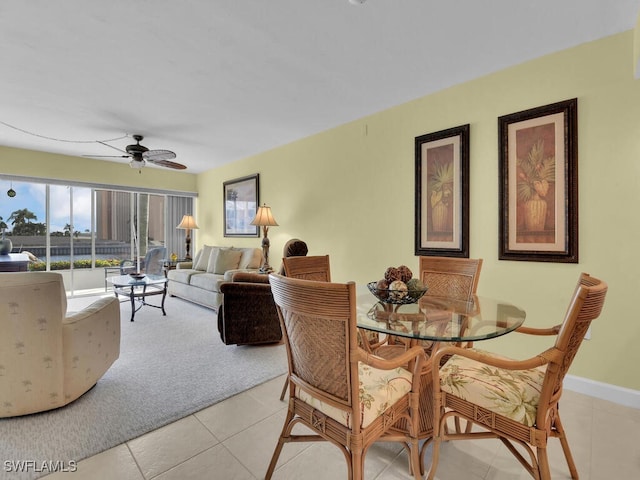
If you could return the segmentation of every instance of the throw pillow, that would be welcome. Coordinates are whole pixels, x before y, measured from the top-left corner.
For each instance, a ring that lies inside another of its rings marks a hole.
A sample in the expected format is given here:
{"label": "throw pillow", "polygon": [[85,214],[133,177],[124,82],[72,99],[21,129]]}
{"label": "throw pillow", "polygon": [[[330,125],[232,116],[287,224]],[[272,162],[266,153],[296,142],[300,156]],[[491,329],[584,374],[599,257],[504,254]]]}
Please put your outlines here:
{"label": "throw pillow", "polygon": [[223,249],[224,248],[219,247],[215,247],[212,251],[208,261],[208,264],[206,268],[207,273],[214,273],[215,271],[215,262],[217,258],[219,251]]}
{"label": "throw pillow", "polygon": [[248,269],[257,269],[261,267],[262,261],[262,252],[260,249],[252,248],[241,249],[242,255],[239,268]]}
{"label": "throw pillow", "polygon": [[211,252],[215,247],[206,245],[204,245],[201,251],[197,256],[197,260],[193,268],[199,270],[206,271],[208,265]]}
{"label": "throw pillow", "polygon": [[226,249],[220,249],[217,256],[215,261],[214,272],[216,274],[224,274],[226,271],[231,270],[238,268],[242,252],[238,250]]}

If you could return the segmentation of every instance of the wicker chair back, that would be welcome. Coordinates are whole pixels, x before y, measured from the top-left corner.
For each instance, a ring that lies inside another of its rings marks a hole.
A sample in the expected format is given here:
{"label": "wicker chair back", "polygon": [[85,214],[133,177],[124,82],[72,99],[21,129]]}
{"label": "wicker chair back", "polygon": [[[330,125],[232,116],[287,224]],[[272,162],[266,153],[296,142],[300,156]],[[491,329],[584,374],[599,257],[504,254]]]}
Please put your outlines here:
{"label": "wicker chair back", "polygon": [[426,295],[455,298],[462,300],[466,300],[476,293],[477,288],[482,265],[482,259],[453,258],[449,257],[422,256],[420,259],[420,279],[428,287]]}

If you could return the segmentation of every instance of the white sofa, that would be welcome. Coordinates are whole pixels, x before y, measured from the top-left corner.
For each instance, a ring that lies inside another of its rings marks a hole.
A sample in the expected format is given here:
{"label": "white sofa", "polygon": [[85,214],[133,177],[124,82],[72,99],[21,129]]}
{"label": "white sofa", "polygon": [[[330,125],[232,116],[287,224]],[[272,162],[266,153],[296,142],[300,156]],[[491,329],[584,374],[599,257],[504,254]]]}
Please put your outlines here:
{"label": "white sofa", "polygon": [[50,272],[0,273],[0,366],[0,417],[10,417],[49,410],[63,406],[75,400],[90,389],[119,357],[120,349],[120,305],[115,297],[101,298],[78,313],[67,314],[67,304],[62,277],[59,273]]}
{"label": "white sofa", "polygon": [[196,255],[193,262],[179,262],[174,270],[168,271],[168,293],[172,296],[176,296],[212,309],[217,309],[222,301],[222,295],[220,291],[220,284],[226,281],[230,281],[235,272],[258,272],[263,260],[262,248],[237,248],[205,245]]}

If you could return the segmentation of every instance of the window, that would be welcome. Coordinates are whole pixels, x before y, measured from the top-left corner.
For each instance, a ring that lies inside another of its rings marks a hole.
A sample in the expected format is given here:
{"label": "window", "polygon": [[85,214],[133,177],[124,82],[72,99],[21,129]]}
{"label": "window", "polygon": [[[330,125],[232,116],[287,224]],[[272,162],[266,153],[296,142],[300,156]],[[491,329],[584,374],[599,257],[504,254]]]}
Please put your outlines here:
{"label": "window", "polygon": [[[70,271],[73,284],[73,270],[94,269],[103,273],[103,267],[119,265],[122,260],[145,255],[148,248],[155,246],[166,246],[168,253],[181,251],[184,244],[184,232],[175,229],[184,214],[193,212],[193,197],[150,192],[135,192],[78,185],[48,184],[32,181],[15,180],[0,177],[0,195],[12,189],[16,194],[0,204],[0,225],[6,225],[5,234],[12,240],[14,253],[29,251],[40,260],[30,264],[30,270],[49,270]],[[96,284],[101,285],[104,278],[97,275]],[[83,276],[82,283],[88,282]]]}

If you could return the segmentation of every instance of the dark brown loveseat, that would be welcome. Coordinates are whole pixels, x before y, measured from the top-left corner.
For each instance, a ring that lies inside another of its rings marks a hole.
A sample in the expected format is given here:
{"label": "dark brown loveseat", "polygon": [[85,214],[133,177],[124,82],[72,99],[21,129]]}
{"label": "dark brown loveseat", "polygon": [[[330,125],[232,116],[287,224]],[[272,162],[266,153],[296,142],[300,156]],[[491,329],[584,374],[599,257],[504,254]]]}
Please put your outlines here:
{"label": "dark brown loveseat", "polygon": [[[218,328],[222,341],[228,345],[236,344],[241,345],[271,343],[279,342],[282,338],[280,323],[271,291],[268,275],[264,274],[243,272],[237,272],[233,274],[231,282],[224,282],[220,284],[220,292],[222,296],[222,303],[218,309]],[[305,256],[308,250],[306,243],[298,239],[291,239],[285,245],[282,257],[297,256]]]}
{"label": "dark brown loveseat", "polygon": [[233,275],[231,282],[225,282],[220,285],[220,290],[223,296],[223,302],[218,311],[218,329],[222,340],[226,345],[235,344],[239,345],[280,342],[282,336],[280,325],[275,305],[270,288],[268,275],[255,273],[246,273],[238,272]]}

